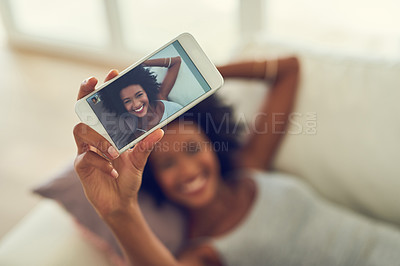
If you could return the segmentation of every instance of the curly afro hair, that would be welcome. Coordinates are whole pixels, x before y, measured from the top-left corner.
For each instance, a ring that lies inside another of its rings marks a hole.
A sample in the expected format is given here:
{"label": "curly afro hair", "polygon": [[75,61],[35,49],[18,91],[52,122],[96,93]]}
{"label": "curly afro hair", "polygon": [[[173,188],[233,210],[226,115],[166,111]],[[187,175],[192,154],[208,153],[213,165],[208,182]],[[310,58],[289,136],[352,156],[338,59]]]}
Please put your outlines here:
{"label": "curly afro hair", "polygon": [[125,74],[121,76],[113,82],[111,86],[100,91],[99,93],[101,98],[103,102],[103,106],[110,112],[114,113],[119,116],[127,112],[125,108],[122,100],[120,96],[120,92],[125,88],[131,85],[140,85],[144,89],[151,105],[155,100],[158,100],[158,96],[160,84],[157,81],[156,75],[148,69],[144,68],[143,65],[138,65],[138,66],[129,71]]}

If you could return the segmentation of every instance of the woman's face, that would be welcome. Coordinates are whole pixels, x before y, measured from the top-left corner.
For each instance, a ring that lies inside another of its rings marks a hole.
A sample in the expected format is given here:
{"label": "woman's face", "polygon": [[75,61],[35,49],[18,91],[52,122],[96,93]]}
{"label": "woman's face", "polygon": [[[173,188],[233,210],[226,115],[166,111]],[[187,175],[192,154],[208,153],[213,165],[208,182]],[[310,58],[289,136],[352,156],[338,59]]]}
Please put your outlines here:
{"label": "woman's face", "polygon": [[121,98],[124,104],[126,110],[130,113],[138,117],[143,117],[147,114],[149,106],[149,100],[147,94],[141,85],[131,85],[121,90],[120,95]]}
{"label": "woman's face", "polygon": [[153,151],[150,157],[150,162],[154,172],[157,182],[168,199],[178,204],[191,209],[200,208],[205,206],[211,203],[217,192],[219,181],[221,183],[219,162],[215,153],[211,148],[212,146],[209,139],[206,136],[195,124],[186,124],[176,122],[169,124],[164,136]]}

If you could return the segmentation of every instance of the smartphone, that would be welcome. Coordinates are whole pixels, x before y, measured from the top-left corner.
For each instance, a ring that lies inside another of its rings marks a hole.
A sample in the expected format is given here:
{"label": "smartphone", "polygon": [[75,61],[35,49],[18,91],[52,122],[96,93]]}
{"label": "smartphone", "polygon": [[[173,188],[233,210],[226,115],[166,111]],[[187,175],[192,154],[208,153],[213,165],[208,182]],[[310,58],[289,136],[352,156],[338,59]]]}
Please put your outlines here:
{"label": "smartphone", "polygon": [[92,93],[77,101],[75,110],[81,121],[88,125],[104,137],[121,153],[130,148],[156,129],[164,126],[212,94],[223,85],[223,78],[216,68],[203,51],[192,35],[188,33],[183,33],[154,52],[122,71],[118,76],[102,85]]}

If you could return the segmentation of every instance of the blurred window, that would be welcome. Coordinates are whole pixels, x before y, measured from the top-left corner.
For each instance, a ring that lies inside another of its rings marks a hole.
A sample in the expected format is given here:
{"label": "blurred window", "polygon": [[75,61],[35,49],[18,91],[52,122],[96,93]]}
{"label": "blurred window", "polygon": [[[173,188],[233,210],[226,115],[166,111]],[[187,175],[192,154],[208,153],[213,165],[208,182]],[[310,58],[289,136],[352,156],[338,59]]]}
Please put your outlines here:
{"label": "blurred window", "polygon": [[371,54],[383,56],[398,56],[400,51],[400,18],[399,14],[400,8],[400,1],[396,0],[323,0],[319,1],[313,0],[266,0],[264,7],[265,19],[263,23],[264,33],[293,41],[313,44],[330,48],[336,50],[343,50],[354,53]]}
{"label": "blurred window", "polygon": [[237,19],[238,1],[232,0],[205,0],[199,1],[177,0],[159,0],[145,1],[119,0],[118,5],[121,15],[121,22],[124,41],[130,49],[144,51],[148,51],[149,47],[155,49],[161,44],[160,40],[166,41],[174,37],[183,32],[189,32],[194,35],[208,55],[213,59],[217,61],[223,60],[230,55],[233,45],[237,45],[239,32]]}
{"label": "blurred window", "polygon": [[56,0],[0,0],[0,6],[11,42],[20,45],[29,46],[30,41],[40,48],[40,44],[66,49],[73,47],[77,48],[76,52],[82,54],[83,49],[90,53],[90,48],[101,49],[107,53],[132,54],[136,56],[145,55],[184,31],[193,34],[213,60],[220,61],[230,56],[231,49],[237,41],[238,32],[237,13],[239,0],[206,0],[198,1],[176,0],[155,0],[151,1],[139,0],[82,0],[78,1]]}
{"label": "blurred window", "polygon": [[8,35],[11,42],[44,50],[55,47],[71,51],[78,56],[93,54],[92,58],[107,55],[122,58],[127,58],[126,54],[135,55],[128,58],[141,57],[182,32],[189,32],[193,34],[214,62],[219,63],[231,58],[233,49],[238,43],[248,41],[250,37],[268,35],[291,41],[319,46],[356,53],[390,56],[399,55],[400,47],[400,16],[396,15],[400,8],[400,1],[396,0],[257,0],[206,0],[198,1],[176,0],[82,0],[78,1],[56,0],[0,0],[0,6]]}
{"label": "blurred window", "polygon": [[33,37],[34,36],[45,39],[52,39],[56,41],[83,44],[93,46],[104,46],[108,43],[109,37],[107,25],[106,14],[101,1],[95,0],[67,1],[65,0],[14,0],[8,1],[16,31]]}

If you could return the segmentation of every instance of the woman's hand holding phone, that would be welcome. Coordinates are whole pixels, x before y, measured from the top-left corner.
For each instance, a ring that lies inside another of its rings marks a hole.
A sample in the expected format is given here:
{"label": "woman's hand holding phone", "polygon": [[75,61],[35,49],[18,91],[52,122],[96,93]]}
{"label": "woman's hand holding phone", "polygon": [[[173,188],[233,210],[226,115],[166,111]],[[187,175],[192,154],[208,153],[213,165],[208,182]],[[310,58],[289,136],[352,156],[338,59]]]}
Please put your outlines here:
{"label": "woman's hand holding phone", "polygon": [[120,155],[158,128],[163,127],[215,92],[223,83],[223,78],[212,63],[207,57],[192,35],[184,32],[155,51],[122,71],[118,76],[98,87],[95,92],[92,88],[90,93],[81,93],[80,97],[75,106],[75,111],[83,123],[88,125],[111,143]]}
{"label": "woman's hand holding phone", "polygon": [[[148,157],[154,146],[163,137],[163,131],[159,129],[150,134],[133,148],[119,155],[113,146],[101,135],[84,123],[80,123],[74,127],[74,135],[78,151],[74,166],[79,176],[87,197],[100,215],[104,218],[116,212],[121,211],[125,208],[137,203],[137,193],[141,185],[142,175]],[[97,83],[97,79],[92,77],[83,82],[78,93],[78,100],[83,97],[94,91]],[[118,71],[112,69],[107,76],[105,81],[111,80],[118,75]]]}

